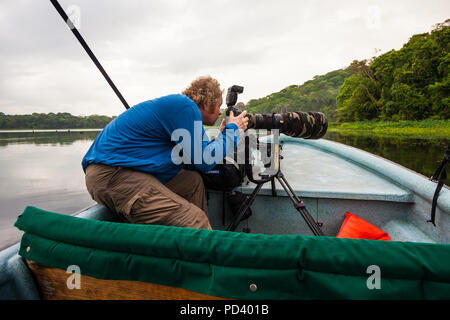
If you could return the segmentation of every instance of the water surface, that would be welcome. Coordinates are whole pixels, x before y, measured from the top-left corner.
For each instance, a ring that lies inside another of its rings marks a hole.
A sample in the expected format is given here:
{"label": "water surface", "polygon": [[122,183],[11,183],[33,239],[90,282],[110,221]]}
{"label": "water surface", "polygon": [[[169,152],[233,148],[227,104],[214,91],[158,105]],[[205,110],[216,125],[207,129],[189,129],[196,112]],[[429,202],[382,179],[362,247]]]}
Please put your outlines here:
{"label": "water surface", "polygon": [[6,247],[20,239],[21,232],[13,227],[14,222],[26,206],[35,206],[45,210],[71,214],[94,203],[85,188],[84,175],[81,165],[81,160],[99,131],[83,133],[30,132],[12,133],[0,133],[0,249]]}
{"label": "water surface", "polygon": [[[63,213],[71,214],[94,203],[85,188],[84,175],[81,165],[81,160],[100,130],[83,132],[74,131],[66,132],[50,130],[45,132],[0,132],[0,250],[20,240],[21,232],[13,226],[18,216],[26,206],[35,206],[45,210]],[[326,138],[359,148],[393,161],[424,175],[430,177],[442,160],[445,147],[449,140],[410,139],[402,137],[395,137],[363,136],[359,134],[349,134],[327,133]]]}
{"label": "water surface", "polygon": [[[409,138],[402,136],[391,136],[369,135],[356,132],[347,132],[343,133],[331,132],[325,135],[326,139],[338,142],[364,150],[390,160],[427,177],[431,177],[439,166],[443,159],[446,146],[450,144],[450,139],[425,139]],[[449,185],[450,179],[449,173],[445,184]],[[447,170],[450,174],[450,169]]]}

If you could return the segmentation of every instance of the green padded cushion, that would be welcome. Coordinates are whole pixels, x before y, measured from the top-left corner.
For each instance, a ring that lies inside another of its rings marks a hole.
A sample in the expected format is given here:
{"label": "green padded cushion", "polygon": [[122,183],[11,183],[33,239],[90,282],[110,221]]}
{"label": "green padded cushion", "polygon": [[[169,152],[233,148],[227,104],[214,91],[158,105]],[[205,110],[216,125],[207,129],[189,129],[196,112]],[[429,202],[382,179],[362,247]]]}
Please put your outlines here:
{"label": "green padded cushion", "polygon": [[[79,265],[82,274],[101,279],[132,280],[179,287],[214,296],[243,299],[448,299],[450,295],[450,245],[404,242],[346,239],[297,235],[268,235],[194,229],[153,225],[141,225],[93,220],[44,211],[34,207],[27,207],[15,223],[16,227],[24,231],[19,254],[23,257],[48,266],[66,270],[69,265]],[[377,265],[381,272],[381,289],[368,289],[367,282],[372,273],[366,273],[369,265]],[[248,288],[254,283],[258,288],[254,293]]]}

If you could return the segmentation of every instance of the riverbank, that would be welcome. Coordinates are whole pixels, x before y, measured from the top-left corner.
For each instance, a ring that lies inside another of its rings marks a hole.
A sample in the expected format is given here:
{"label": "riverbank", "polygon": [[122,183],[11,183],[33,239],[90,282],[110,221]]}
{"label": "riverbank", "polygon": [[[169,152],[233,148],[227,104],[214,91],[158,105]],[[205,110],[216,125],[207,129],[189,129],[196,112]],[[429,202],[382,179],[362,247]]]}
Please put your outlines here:
{"label": "riverbank", "polygon": [[90,132],[101,131],[104,129],[98,128],[94,128],[96,129],[90,128],[86,128],[88,129],[5,129],[0,130],[0,133],[31,133],[52,132]]}
{"label": "riverbank", "polygon": [[438,139],[450,139],[450,120],[432,120],[412,121],[406,120],[408,121],[389,122],[391,121],[384,122],[368,121],[344,123],[329,123],[328,132],[338,132],[342,134],[353,134],[389,136],[415,138]]}

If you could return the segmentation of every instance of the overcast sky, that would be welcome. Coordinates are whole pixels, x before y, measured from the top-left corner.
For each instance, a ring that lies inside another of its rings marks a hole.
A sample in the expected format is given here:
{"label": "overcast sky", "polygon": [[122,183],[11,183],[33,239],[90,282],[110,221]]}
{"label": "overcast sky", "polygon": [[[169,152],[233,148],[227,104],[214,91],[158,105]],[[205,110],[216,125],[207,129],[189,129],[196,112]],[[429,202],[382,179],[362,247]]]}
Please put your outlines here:
{"label": "overcast sky", "polygon": [[[218,79],[224,90],[235,83],[246,88],[238,100],[247,103],[250,99],[263,97],[293,84],[301,84],[315,76],[348,66],[352,60],[369,58],[375,55],[375,49],[381,49],[380,53],[399,48],[414,34],[429,32],[433,25],[449,18],[450,0],[417,1],[413,0],[346,0],[340,1],[320,0],[275,1],[249,0],[160,0],[59,0],[62,5],[130,105],[171,93],[180,93],[195,77],[208,74]],[[76,115],[104,114],[117,115],[126,110],[48,0],[0,0],[0,111],[9,114],[21,114],[57,112],[69,112]]]}

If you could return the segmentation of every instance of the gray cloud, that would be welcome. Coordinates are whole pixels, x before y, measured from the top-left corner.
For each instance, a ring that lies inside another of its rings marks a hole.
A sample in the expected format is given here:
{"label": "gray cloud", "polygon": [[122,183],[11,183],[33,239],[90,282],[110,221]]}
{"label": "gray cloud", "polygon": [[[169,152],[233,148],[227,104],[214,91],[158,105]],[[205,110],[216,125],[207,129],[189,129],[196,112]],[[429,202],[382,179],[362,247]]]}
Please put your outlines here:
{"label": "gray cloud", "polygon": [[[181,91],[197,76],[208,74],[218,79],[224,88],[234,84],[245,85],[245,91],[241,98],[243,102],[270,94],[292,84],[300,84],[316,75],[347,66],[354,59],[371,58],[376,47],[384,52],[393,48],[398,49],[414,34],[430,31],[433,24],[444,21],[450,8],[449,2],[444,0],[416,1],[379,1],[371,0],[338,2],[332,1],[242,1],[238,0],[218,1],[184,0],[178,1],[59,0],[66,10],[72,6],[79,9],[80,31],[130,105],[162,95]],[[122,105],[48,1],[17,0],[0,2],[0,111],[10,114],[40,112],[70,112],[74,114],[118,114],[124,110]]]}

